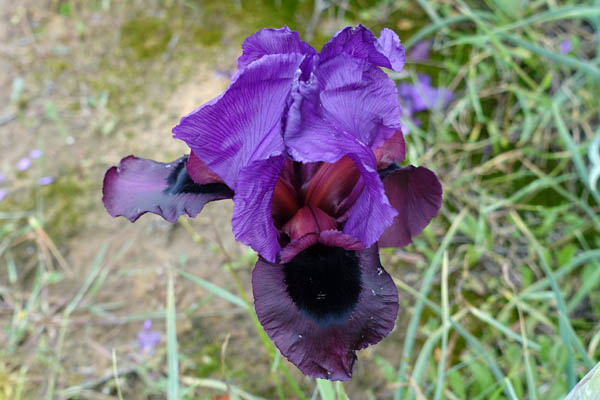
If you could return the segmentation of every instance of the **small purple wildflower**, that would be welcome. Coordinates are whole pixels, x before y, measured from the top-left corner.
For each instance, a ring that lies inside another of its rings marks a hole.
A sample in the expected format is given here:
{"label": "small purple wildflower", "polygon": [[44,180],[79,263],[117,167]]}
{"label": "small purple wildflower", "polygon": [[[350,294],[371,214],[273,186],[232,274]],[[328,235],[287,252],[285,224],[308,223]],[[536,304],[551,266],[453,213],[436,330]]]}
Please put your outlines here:
{"label": "small purple wildflower", "polygon": [[143,354],[153,355],[156,345],[161,342],[161,337],[160,332],[151,330],[152,324],[151,320],[148,319],[144,321],[142,330],[139,331],[137,335],[139,345]]}
{"label": "small purple wildflower", "polygon": [[29,158],[25,157],[24,157],[20,159],[17,164],[17,169],[20,171],[24,171],[30,168],[31,164],[31,160]]}
{"label": "small purple wildflower", "polygon": [[[431,78],[427,75],[423,74],[419,74],[416,84],[408,83],[400,83],[399,90],[400,101],[402,105],[403,115],[404,120],[411,120],[416,126],[420,126],[421,121],[413,115],[419,112],[427,110],[440,110],[446,108],[453,97],[453,93],[449,90],[445,88],[438,88],[431,85]],[[409,134],[409,127],[404,125],[402,130],[405,134]]]}
{"label": "small purple wildflower", "polygon": [[439,88],[432,86],[430,76],[423,74],[419,74],[416,84],[404,83],[399,84],[399,93],[400,97],[408,107],[410,107],[412,113],[428,110],[442,109],[446,107],[453,97],[453,93],[449,90],[445,88]]}
{"label": "small purple wildflower", "polygon": [[559,45],[559,49],[560,53],[564,55],[570,53],[573,49],[572,42],[569,40],[571,39],[565,39],[561,41]]}
{"label": "small purple wildflower", "polygon": [[54,178],[50,176],[44,176],[39,179],[38,183],[42,186],[48,185],[54,182]]}
{"label": "small purple wildflower", "polygon": [[6,178],[6,175],[5,174],[0,172],[0,183],[4,182]]}
{"label": "small purple wildflower", "polygon": [[39,158],[42,154],[41,150],[37,149],[32,149],[29,154],[29,156],[31,159],[35,159]]}
{"label": "small purple wildflower", "polygon": [[[340,30],[317,52],[289,28],[263,29],[246,39],[228,90],[184,117],[172,132],[190,147],[190,154],[168,164],[129,156],[105,173],[102,200],[111,217],[123,216],[133,222],[148,211],[174,223],[182,213],[195,217],[207,202],[233,198],[232,228],[236,239],[255,249],[260,256],[251,275],[257,318],[280,351],[306,375],[332,380],[350,380],[358,351],[383,339],[393,329],[399,308],[397,288],[379,261],[379,247],[406,247],[440,211],[443,190],[435,174],[425,167],[399,166],[405,157],[405,144],[401,128],[401,109],[396,85],[380,67],[400,72],[404,65],[404,50],[396,33],[385,28],[378,37],[361,25]],[[449,90],[433,88],[429,82],[419,82],[419,98],[413,93],[411,108],[418,109],[417,99],[427,108],[448,103]]]}
{"label": "small purple wildflower", "polygon": [[421,40],[416,43],[408,53],[408,58],[416,62],[424,62],[429,59],[431,44],[433,43],[429,40]]}
{"label": "small purple wildflower", "polygon": [[0,189],[0,201],[1,201],[5,198],[8,193],[8,190],[1,188]]}

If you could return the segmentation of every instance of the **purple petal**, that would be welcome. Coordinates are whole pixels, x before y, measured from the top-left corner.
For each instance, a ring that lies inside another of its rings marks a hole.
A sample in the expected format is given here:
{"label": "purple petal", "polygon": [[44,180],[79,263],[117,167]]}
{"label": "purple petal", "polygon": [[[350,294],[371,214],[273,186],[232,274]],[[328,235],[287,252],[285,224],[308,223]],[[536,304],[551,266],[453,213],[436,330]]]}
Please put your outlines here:
{"label": "purple petal", "polygon": [[19,171],[23,171],[29,169],[31,165],[31,162],[29,158],[25,157],[24,157],[20,159],[17,164],[17,168]]}
{"label": "purple petal", "polygon": [[262,29],[247,38],[242,45],[243,53],[238,60],[238,68],[243,69],[253,62],[266,55],[296,53],[306,55],[315,55],[316,51],[309,45],[301,40],[297,32],[293,32],[286,26],[279,29]]}
{"label": "purple petal", "polygon": [[283,114],[288,104],[289,95],[295,76],[304,56],[300,54],[285,54],[283,55],[266,55],[251,64],[239,74],[225,93],[204,105],[182,119],[179,125],[174,128],[175,137],[184,141],[190,146],[194,153],[211,170],[215,173],[232,189],[236,189],[240,170],[255,160],[265,159],[283,153],[284,147],[281,130]]}
{"label": "purple petal", "polygon": [[192,217],[196,216],[209,201],[231,198],[233,194],[229,188],[223,184],[217,183],[202,185],[195,184],[188,175],[185,166],[186,156],[167,164],[129,156],[121,160],[117,167],[112,167],[106,172],[103,188],[103,202],[110,215],[114,217],[123,216],[133,222],[143,214],[148,212],[160,215],[169,222],[175,222],[179,215],[186,214]]}
{"label": "purple petal", "polygon": [[278,253],[281,248],[278,242],[278,232],[273,223],[272,210],[273,193],[285,160],[285,156],[279,156],[263,160],[259,160],[244,168],[240,173],[239,183],[235,193],[232,221],[233,232],[237,240],[250,246],[264,258],[270,261],[275,261]]}
{"label": "purple petal", "polygon": [[379,241],[380,247],[400,247],[405,246],[412,242],[412,238],[421,232],[438,213],[442,202],[442,186],[433,172],[423,167],[415,167],[410,165],[406,167],[398,169],[386,175],[383,179],[386,194],[390,202],[398,212],[392,225],[384,232]]}
{"label": "purple petal", "polygon": [[48,185],[54,182],[54,178],[50,176],[44,176],[39,179],[38,183],[42,186]]}
{"label": "purple petal", "polygon": [[333,380],[350,380],[356,356],[355,351],[377,343],[393,329],[398,309],[398,294],[392,279],[381,267],[377,246],[358,252],[316,245],[302,252],[290,262],[283,265],[270,263],[260,258],[253,271],[252,283],[257,315],[266,332],[284,356],[293,363],[306,375]]}
{"label": "purple petal", "polygon": [[572,43],[571,43],[570,39],[565,39],[559,43],[559,50],[563,55],[566,54],[570,53],[573,49]]}
{"label": "purple petal", "polygon": [[373,166],[366,167],[360,163],[356,163],[361,173],[361,177],[364,188],[354,204],[347,212],[347,218],[342,231],[345,233],[358,239],[367,247],[369,247],[378,240],[381,235],[392,222],[397,213],[395,209],[391,206],[385,194],[382,183],[378,175]]}
{"label": "purple petal", "polygon": [[408,57],[412,60],[416,62],[424,62],[428,60],[431,46],[431,40],[420,40],[409,50]]}
{"label": "purple petal", "polygon": [[355,138],[340,132],[336,133],[323,127],[324,130],[312,130],[308,129],[311,124],[307,124],[307,128],[302,135],[295,136],[286,142],[290,146],[288,150],[295,160],[305,163],[319,161],[334,163],[344,156],[348,156],[355,164],[360,174],[360,178],[357,184],[362,186],[362,191],[357,197],[355,202],[341,219],[346,221],[342,232],[361,240],[365,247],[369,247],[378,240],[383,231],[391,224],[396,213],[385,195],[382,183],[376,171],[376,161],[372,151],[358,142]]}
{"label": "purple petal", "polygon": [[318,141],[321,137],[311,137],[318,131],[318,136],[326,135],[334,139],[337,131],[352,135],[362,144],[375,149],[379,147],[398,130],[401,113],[396,86],[383,71],[365,62],[346,55],[341,55],[319,65],[308,82],[299,82],[297,93],[293,94],[294,101],[289,113],[285,135],[286,145],[291,140],[302,140],[309,138]]}
{"label": "purple petal", "polygon": [[8,193],[8,190],[0,188],[0,201],[1,201],[5,198]]}
{"label": "purple petal", "polygon": [[29,156],[31,159],[35,159],[39,158],[42,154],[42,152],[38,149],[32,149],[29,154]]}
{"label": "purple petal", "polygon": [[284,135],[289,154],[297,161],[305,163],[320,161],[334,163],[347,155],[353,160],[359,170],[364,189],[348,213],[348,218],[342,232],[361,240],[367,248],[375,242],[391,222],[395,213],[384,194],[381,182],[376,172],[376,161],[371,147],[378,148],[399,129],[400,111],[394,85],[381,70],[369,66],[365,62],[343,55],[330,60],[315,71],[313,79],[306,83],[300,82],[298,92],[294,94],[294,101],[290,110],[286,130]]}
{"label": "purple petal", "polygon": [[340,54],[345,53],[359,59],[361,59],[375,65],[391,69],[395,71],[401,71],[404,65],[405,59],[405,50],[395,32],[386,28],[381,31],[379,40],[376,38],[371,31],[359,24],[357,27],[345,27],[333,36],[333,38],[324,45],[321,51],[320,56],[321,61],[325,61]]}

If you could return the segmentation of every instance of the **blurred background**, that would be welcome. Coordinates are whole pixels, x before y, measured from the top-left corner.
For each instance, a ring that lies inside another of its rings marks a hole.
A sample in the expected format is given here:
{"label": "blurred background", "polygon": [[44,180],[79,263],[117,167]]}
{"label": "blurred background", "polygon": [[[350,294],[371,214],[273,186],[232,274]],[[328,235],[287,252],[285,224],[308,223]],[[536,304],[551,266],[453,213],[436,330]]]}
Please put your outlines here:
{"label": "blurred background", "polygon": [[[597,180],[600,175],[600,2],[541,0],[405,0],[138,0],[0,0],[0,399],[337,399],[561,399],[600,358],[600,197]],[[409,162],[435,170],[444,187],[444,203],[438,217],[407,248],[382,251],[382,262],[398,285],[401,307],[395,330],[379,344],[359,352],[353,379],[341,386],[307,378],[280,356],[257,326],[251,304],[250,275],[257,255],[233,239],[230,226],[232,202],[209,203],[196,219],[181,217],[175,225],[149,214],[134,224],[108,216],[100,200],[104,171],[128,154],[171,162],[186,152],[186,146],[170,137],[179,118],[224,91],[235,68],[243,39],[262,27],[290,26],[317,49],[341,27],[359,22],[376,32],[385,26],[395,30],[408,50],[404,72],[389,74],[399,85]]]}

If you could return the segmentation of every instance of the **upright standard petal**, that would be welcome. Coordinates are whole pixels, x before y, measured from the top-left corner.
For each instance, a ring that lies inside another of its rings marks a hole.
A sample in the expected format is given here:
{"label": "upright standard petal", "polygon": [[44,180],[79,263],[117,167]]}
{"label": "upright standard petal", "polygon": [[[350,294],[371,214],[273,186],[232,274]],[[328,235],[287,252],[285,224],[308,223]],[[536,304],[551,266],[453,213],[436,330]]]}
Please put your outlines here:
{"label": "upright standard petal", "polygon": [[304,56],[300,54],[266,55],[252,63],[240,73],[225,93],[186,116],[173,130],[175,137],[186,142],[198,158],[230,187],[235,190],[238,183],[238,175],[240,170],[255,160],[265,159],[282,153],[284,149],[282,134],[282,121],[284,113],[288,106],[291,87]]}
{"label": "upright standard petal", "polygon": [[233,232],[237,240],[250,246],[263,257],[270,261],[274,262],[281,247],[278,241],[278,231],[274,224],[272,214],[273,197],[276,185],[285,161],[285,156],[278,156],[263,160],[258,160],[243,169],[240,174],[239,184],[234,197],[234,207],[232,219]]}
{"label": "upright standard petal", "polygon": [[402,247],[411,243],[413,237],[420,233],[438,213],[442,202],[442,187],[434,173],[427,168],[410,166],[403,168],[386,170],[383,179],[386,194],[391,204],[398,212],[391,226],[386,229],[379,241],[380,247]]}
{"label": "upright standard petal", "polygon": [[307,125],[313,132],[319,130],[318,136],[314,140],[321,140],[323,135],[334,136],[336,131],[352,135],[362,144],[374,150],[378,148],[400,128],[401,109],[395,84],[384,72],[365,61],[356,59],[344,53],[319,64],[309,82],[299,82],[297,92],[293,94],[294,103],[290,109],[285,135],[286,143],[301,134],[303,140],[308,138],[310,134],[303,132]]}
{"label": "upright standard petal", "polygon": [[301,40],[297,32],[292,31],[286,26],[279,29],[273,29],[263,28],[247,38],[242,45],[243,53],[238,60],[238,69],[243,69],[253,62],[266,55],[295,53],[309,55],[315,55],[316,51],[309,45]]}
{"label": "upright standard petal", "polygon": [[183,157],[170,163],[161,163],[132,156],[128,156],[120,161],[119,165],[111,167],[105,174],[103,189],[103,202],[110,215],[114,217],[123,216],[133,222],[143,214],[150,212],[161,216],[169,222],[175,222],[179,215],[186,214],[192,217],[196,216],[207,202],[233,197],[233,193],[224,183],[212,183],[201,185],[194,183],[187,173],[185,166],[188,157]]}
{"label": "upright standard petal", "polygon": [[253,271],[252,283],[257,316],[265,330],[284,356],[293,363],[306,375],[333,380],[350,380],[356,357],[355,351],[377,343],[393,329],[398,309],[398,295],[393,281],[380,265],[377,246],[358,252],[318,244],[303,251],[284,265],[270,263],[260,257]]}
{"label": "upright standard petal", "polygon": [[383,72],[365,62],[342,54],[319,66],[309,82],[299,82],[297,92],[293,93],[293,102],[289,112],[284,138],[289,154],[297,161],[305,163],[320,161],[334,163],[346,156],[353,160],[361,175],[360,183],[364,188],[347,214],[343,232],[359,239],[368,247],[375,242],[391,222],[396,213],[385,197],[381,182],[376,172],[376,162],[373,152],[399,129],[400,110],[394,85]]}
{"label": "upright standard petal", "polygon": [[375,65],[391,69],[398,72],[402,70],[405,62],[405,50],[396,34],[391,30],[386,28],[381,31],[379,39],[375,37],[371,31],[359,24],[357,27],[346,27],[335,34],[333,38],[324,45],[319,56],[323,62],[342,53],[348,54],[356,58],[364,60]]}

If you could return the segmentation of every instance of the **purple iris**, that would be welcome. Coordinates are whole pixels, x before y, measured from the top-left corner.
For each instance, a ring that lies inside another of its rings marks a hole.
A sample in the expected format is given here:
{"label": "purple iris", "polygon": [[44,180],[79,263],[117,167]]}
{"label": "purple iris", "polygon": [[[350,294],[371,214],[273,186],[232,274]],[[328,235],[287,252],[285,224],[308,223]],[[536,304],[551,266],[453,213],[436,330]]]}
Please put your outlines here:
{"label": "purple iris", "polygon": [[378,248],[406,246],[429,222],[441,207],[442,189],[434,173],[423,167],[399,166],[405,155],[405,145],[400,126],[401,112],[396,85],[379,67],[400,71],[404,64],[404,50],[395,32],[385,28],[378,39],[364,26],[342,28],[318,53],[286,27],[279,29],[263,29],[246,39],[237,69],[226,92],[185,116],[172,132],[190,147],[191,154],[167,164],[129,156],[107,171],[104,182],[104,203],[111,216],[124,216],[132,221],[148,211],[174,222],[181,213],[194,217],[208,201],[234,198],[232,226],[236,238],[260,253],[252,278],[255,307],[259,320],[280,351],[306,375],[335,380],[350,379],[358,350],[378,342],[393,329],[398,309],[398,296],[393,280],[380,264]]}

